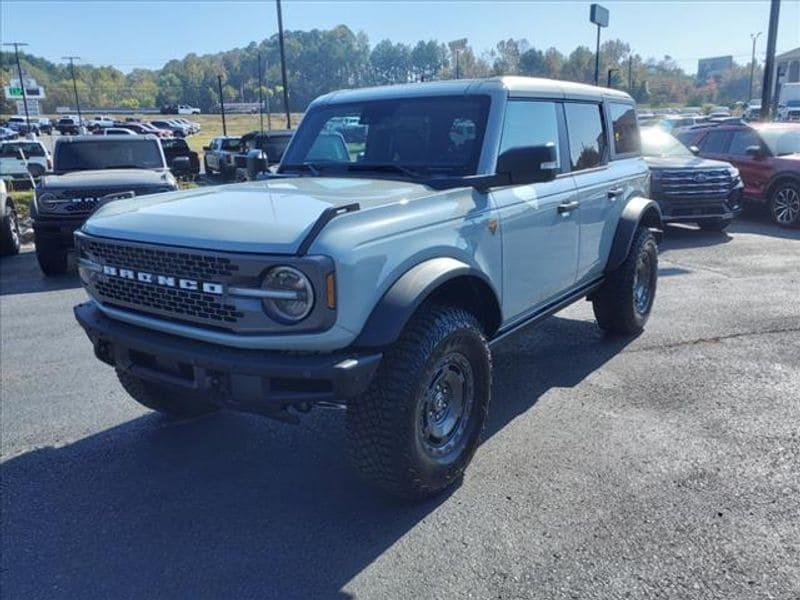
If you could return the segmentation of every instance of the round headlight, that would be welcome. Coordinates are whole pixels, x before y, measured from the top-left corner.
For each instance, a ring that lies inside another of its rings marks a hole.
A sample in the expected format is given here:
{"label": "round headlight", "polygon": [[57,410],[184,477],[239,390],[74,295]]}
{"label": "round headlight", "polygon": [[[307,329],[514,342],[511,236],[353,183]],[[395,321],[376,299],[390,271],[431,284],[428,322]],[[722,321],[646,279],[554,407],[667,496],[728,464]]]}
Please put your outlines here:
{"label": "round headlight", "polygon": [[305,318],[312,310],[314,303],[314,295],[313,288],[309,280],[300,270],[287,266],[277,266],[268,271],[261,286],[267,293],[262,301],[265,308],[272,317],[281,322],[288,323],[295,323]]}
{"label": "round headlight", "polygon": [[54,193],[45,192],[37,196],[37,201],[41,204],[48,205],[52,205],[58,203],[59,201],[58,197]]}

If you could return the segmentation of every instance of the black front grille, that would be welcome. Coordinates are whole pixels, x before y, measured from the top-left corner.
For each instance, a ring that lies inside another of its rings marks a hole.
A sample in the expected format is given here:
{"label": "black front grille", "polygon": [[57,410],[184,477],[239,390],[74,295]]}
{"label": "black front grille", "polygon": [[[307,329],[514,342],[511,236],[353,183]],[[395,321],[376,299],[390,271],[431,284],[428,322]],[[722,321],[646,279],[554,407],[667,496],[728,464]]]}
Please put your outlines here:
{"label": "black front grille", "polygon": [[671,201],[684,201],[691,202],[698,200],[725,199],[730,193],[733,183],[730,172],[726,169],[699,170],[685,169],[666,169],[659,172],[660,195]]}
{"label": "black front grille", "polygon": [[219,297],[209,294],[165,287],[109,277],[95,281],[95,288],[106,303],[123,307],[133,306],[143,309],[155,309],[171,313],[177,318],[190,318],[214,321],[221,323],[234,323],[245,315],[233,305],[224,303]]}
{"label": "black front grille", "polygon": [[168,274],[173,276],[204,280],[214,280],[222,276],[230,276],[240,268],[229,259],[224,257],[199,253],[181,252],[173,249],[165,250],[155,248],[113,244],[92,240],[84,240],[80,249],[96,262],[100,264],[135,269],[157,274]]}

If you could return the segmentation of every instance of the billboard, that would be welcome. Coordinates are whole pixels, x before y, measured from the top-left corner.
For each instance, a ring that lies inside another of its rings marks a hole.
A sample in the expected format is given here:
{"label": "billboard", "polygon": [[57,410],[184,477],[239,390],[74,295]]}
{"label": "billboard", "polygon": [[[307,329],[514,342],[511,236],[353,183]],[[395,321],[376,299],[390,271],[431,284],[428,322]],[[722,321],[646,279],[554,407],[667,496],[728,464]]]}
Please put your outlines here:
{"label": "billboard", "polygon": [[700,59],[698,60],[697,80],[700,82],[705,82],[711,77],[717,77],[729,71],[733,68],[733,56],[722,56]]}

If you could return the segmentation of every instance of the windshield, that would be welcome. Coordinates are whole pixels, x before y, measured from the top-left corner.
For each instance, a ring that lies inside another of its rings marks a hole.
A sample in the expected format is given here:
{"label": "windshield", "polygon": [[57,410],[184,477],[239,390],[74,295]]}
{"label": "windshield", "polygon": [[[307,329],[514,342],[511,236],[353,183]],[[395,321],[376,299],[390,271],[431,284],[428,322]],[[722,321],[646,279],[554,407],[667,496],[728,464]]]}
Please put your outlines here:
{"label": "windshield", "polygon": [[153,169],[165,167],[158,142],[154,140],[120,139],[108,139],[104,140],[57,144],[55,154],[55,172],[61,172],[118,168],[130,168]]}
{"label": "windshield", "polygon": [[490,101],[488,96],[462,96],[403,98],[326,106],[313,109],[305,116],[283,160],[281,171],[285,172],[308,167],[316,174],[328,174],[322,171],[334,171],[336,175],[351,172],[380,172],[391,176],[414,177],[432,174],[457,176],[475,174],[481,150]]}
{"label": "windshield", "polygon": [[19,143],[6,143],[0,144],[0,157],[7,158],[19,158],[19,150],[22,149],[22,151],[26,157],[43,157],[45,154],[43,147],[34,142],[29,143],[21,142]]}
{"label": "windshield", "polygon": [[660,157],[692,157],[693,155],[681,142],[670,134],[663,130],[656,128],[654,129],[644,129],[641,133],[642,153],[645,156]]}
{"label": "windshield", "polygon": [[775,129],[763,129],[759,131],[760,136],[767,145],[773,155],[778,156],[800,153],[800,128],[777,128]]}

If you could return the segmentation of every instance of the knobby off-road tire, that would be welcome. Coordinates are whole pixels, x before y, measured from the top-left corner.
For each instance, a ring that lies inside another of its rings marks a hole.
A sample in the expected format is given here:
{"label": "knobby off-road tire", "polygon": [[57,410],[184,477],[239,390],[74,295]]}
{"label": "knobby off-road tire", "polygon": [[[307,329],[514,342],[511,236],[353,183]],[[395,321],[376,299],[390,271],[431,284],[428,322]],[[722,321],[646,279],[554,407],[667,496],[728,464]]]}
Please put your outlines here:
{"label": "knobby off-road tire", "polygon": [[0,221],[0,255],[5,256],[15,255],[19,253],[20,247],[20,239],[18,222],[16,214],[10,202],[6,202],[3,215]]}
{"label": "knobby off-road tire", "polygon": [[355,466],[370,483],[391,494],[403,498],[420,499],[440,492],[458,480],[470,461],[479,443],[488,408],[491,389],[491,356],[487,341],[476,318],[461,308],[424,304],[409,322],[396,343],[386,351],[378,371],[368,390],[349,404],[347,414],[347,430],[350,455]]}
{"label": "knobby off-road tire", "polygon": [[593,300],[594,313],[600,328],[610,333],[628,335],[639,333],[643,328],[650,314],[656,294],[658,263],[658,251],[654,235],[647,228],[639,228],[636,233],[628,256],[619,268],[608,274],[606,280],[596,294]]}
{"label": "knobby off-road tire", "polygon": [[40,238],[35,235],[35,247],[37,260],[42,271],[47,276],[65,274],[68,268],[68,251],[60,241],[56,239]]}
{"label": "knobby off-road tire", "polygon": [[217,406],[207,400],[194,396],[180,388],[157,384],[137,377],[125,371],[116,370],[117,376],[124,389],[138,402],[146,407],[173,417],[182,418],[199,416],[219,410]]}

